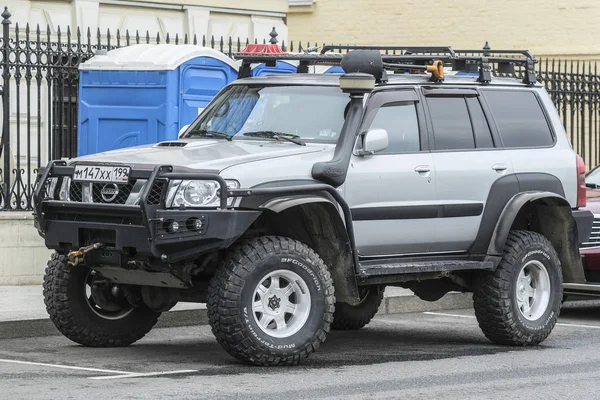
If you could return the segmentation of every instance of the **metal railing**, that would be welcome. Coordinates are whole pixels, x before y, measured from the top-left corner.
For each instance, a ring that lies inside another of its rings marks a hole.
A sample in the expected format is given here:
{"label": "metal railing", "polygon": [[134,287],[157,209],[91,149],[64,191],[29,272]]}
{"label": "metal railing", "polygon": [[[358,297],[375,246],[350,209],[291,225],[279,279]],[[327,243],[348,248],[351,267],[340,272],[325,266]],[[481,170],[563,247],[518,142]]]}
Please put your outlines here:
{"label": "metal railing", "polygon": [[[216,49],[231,57],[251,42],[247,39],[229,38],[175,36],[125,31],[86,32],[57,29],[53,34],[49,28],[12,25],[10,19],[11,15],[6,7],[2,15],[2,36],[0,40],[0,68],[2,79],[2,136],[0,144],[0,210],[32,210],[33,185],[38,170],[50,160],[76,156],[77,146],[78,66],[93,56],[96,50],[108,50],[133,44],[148,43],[194,44]],[[538,80],[544,84],[555,103],[574,149],[584,158],[589,169],[600,162],[600,110],[599,77],[596,64],[561,60],[541,60],[536,67]],[[281,41],[281,50],[291,52],[316,51],[326,45],[315,42],[286,42]],[[277,34],[273,28],[268,42],[277,43]],[[494,52],[485,46],[483,50]]]}

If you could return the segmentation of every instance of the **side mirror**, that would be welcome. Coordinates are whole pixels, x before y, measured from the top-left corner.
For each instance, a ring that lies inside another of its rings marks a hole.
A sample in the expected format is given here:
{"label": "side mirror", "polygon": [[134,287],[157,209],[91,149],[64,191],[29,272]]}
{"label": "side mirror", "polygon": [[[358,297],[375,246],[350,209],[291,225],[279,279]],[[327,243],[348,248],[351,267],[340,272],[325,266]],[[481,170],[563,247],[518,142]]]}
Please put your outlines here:
{"label": "side mirror", "polygon": [[361,155],[366,155],[373,154],[377,152],[381,151],[387,148],[389,144],[388,135],[386,129],[370,129],[363,134],[363,144],[362,148],[359,153]]}
{"label": "side mirror", "polygon": [[178,138],[181,138],[182,134],[187,130],[190,125],[191,124],[186,124],[188,125],[184,125],[179,131],[178,134]]}

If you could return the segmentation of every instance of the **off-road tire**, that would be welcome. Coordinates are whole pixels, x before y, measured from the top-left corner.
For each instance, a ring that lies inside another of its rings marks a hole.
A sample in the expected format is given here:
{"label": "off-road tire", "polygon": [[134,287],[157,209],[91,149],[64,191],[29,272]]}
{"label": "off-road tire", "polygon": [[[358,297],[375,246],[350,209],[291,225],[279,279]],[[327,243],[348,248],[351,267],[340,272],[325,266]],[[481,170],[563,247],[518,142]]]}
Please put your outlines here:
{"label": "off-road tire", "polygon": [[[230,249],[222,261],[209,286],[207,307],[209,320],[212,330],[219,344],[231,355],[244,363],[263,366],[286,365],[295,365],[317,350],[324,341],[333,318],[335,300],[333,283],[329,271],[320,257],[310,248],[301,242],[284,237],[272,236],[264,236],[244,241]],[[303,279],[311,296],[311,308],[306,321],[299,331],[286,338],[277,338],[267,334],[257,324],[252,307],[255,289],[265,275],[282,269],[294,272]]]}
{"label": "off-road tire", "polygon": [[[507,240],[501,261],[495,271],[487,271],[479,273],[475,281],[473,298],[475,313],[480,327],[487,338],[496,344],[525,346],[538,344],[547,338],[556,324],[560,311],[562,297],[562,274],[559,259],[555,250],[547,238],[538,233],[529,231],[511,231]],[[537,260],[545,266],[550,279],[550,292],[548,305],[544,313],[535,320],[528,320],[522,314],[517,305],[517,278],[522,268],[531,260]]]}
{"label": "off-road tire", "polygon": [[377,313],[383,299],[384,292],[383,288],[376,286],[365,288],[361,296],[361,302],[355,306],[340,302],[335,304],[335,310],[331,327],[334,330],[357,330],[367,325]]}
{"label": "off-road tire", "polygon": [[144,337],[156,323],[160,314],[152,311],[144,306],[135,308],[127,315],[120,319],[114,320],[108,320],[101,317],[92,310],[87,302],[85,290],[85,283],[90,269],[84,266],[69,267],[65,256],[53,253],[45,271],[43,286],[44,303],[51,320],[59,331],[66,337],[75,342],[88,347],[119,347],[129,345]]}

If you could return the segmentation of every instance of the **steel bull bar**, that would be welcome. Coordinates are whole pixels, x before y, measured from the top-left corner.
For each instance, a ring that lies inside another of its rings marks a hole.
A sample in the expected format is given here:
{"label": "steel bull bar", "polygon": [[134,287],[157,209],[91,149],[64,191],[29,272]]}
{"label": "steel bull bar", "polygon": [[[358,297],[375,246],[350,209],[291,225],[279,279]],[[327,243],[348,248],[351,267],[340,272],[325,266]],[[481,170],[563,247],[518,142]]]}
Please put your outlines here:
{"label": "steel bull bar", "polygon": [[[121,252],[134,248],[136,254],[156,257],[166,263],[174,263],[212,251],[227,248],[245,232],[261,213],[262,209],[238,209],[228,208],[227,201],[229,197],[243,197],[262,196],[266,198],[298,194],[326,192],[338,203],[343,213],[350,246],[356,266],[358,266],[358,255],[356,251],[350,208],[337,190],[329,185],[319,183],[284,187],[228,189],[224,178],[214,171],[197,171],[169,165],[158,165],[151,170],[131,169],[130,179],[147,179],[146,183],[141,191],[138,204],[132,205],[72,202],[58,199],[63,179],[73,177],[75,167],[61,160],[51,161],[38,177],[34,189],[34,223],[41,236],[45,238],[47,247],[66,253],[70,251],[73,262],[79,263],[86,254],[105,247]],[[168,210],[165,205],[168,183],[172,180],[209,180],[219,182],[219,208],[206,209],[183,207]],[[202,228],[194,230],[184,229],[179,233],[166,233],[165,224],[175,221],[187,228],[186,221],[198,219]],[[148,197],[152,188],[158,180],[164,182],[158,204],[149,204]],[[47,193],[48,179],[58,178],[53,193]],[[96,233],[98,240],[92,242],[83,240],[93,238]],[[94,163],[94,165],[114,165],[110,163]],[[118,260],[113,260],[112,264],[118,264]],[[118,215],[121,221],[114,221]]]}

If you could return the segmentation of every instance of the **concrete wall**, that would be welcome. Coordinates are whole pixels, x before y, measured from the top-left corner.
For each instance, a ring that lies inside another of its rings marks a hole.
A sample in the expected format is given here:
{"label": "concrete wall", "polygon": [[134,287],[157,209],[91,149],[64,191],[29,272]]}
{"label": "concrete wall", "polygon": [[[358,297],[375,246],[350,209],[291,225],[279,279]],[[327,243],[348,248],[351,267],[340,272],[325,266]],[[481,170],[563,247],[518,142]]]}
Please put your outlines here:
{"label": "concrete wall", "polygon": [[52,252],[45,248],[43,240],[33,226],[32,212],[0,212],[0,285],[28,285],[41,283],[46,263]]}
{"label": "concrete wall", "polygon": [[390,45],[398,44],[411,45],[449,45],[455,48],[481,48],[487,39],[492,48],[501,49],[528,48],[537,56],[564,57],[582,59],[600,59],[600,43],[597,39],[597,25],[600,18],[600,1],[596,0],[444,0],[422,1],[418,0],[309,0],[296,2],[307,5],[295,6],[291,1],[287,19],[290,39],[323,43],[365,44]]}

